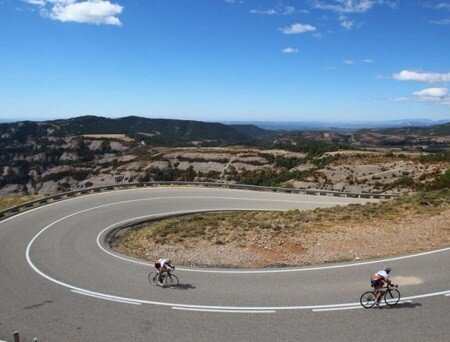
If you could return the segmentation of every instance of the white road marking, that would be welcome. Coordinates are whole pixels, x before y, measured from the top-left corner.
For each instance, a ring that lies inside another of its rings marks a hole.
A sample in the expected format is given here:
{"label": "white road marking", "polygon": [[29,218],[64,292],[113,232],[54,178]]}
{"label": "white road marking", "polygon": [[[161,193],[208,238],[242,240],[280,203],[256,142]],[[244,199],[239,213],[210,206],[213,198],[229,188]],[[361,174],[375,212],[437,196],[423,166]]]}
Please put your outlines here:
{"label": "white road marking", "polygon": [[[145,304],[196,309],[219,310],[219,311],[228,310],[272,311],[279,310],[291,310],[314,309],[357,306],[360,303],[327,304],[323,305],[291,306],[285,307],[242,307],[197,305],[160,302],[130,298],[110,295],[99,292],[92,291],[74,286],[55,279],[41,271],[32,261],[30,255],[31,247],[38,237],[55,224],[73,216],[100,208],[119,204],[142,201],[148,201],[152,200],[174,198],[178,199],[183,198],[203,198],[195,196],[178,197],[162,197],[121,201],[102,205],[82,210],[63,217],[46,226],[33,237],[27,246],[25,255],[28,263],[34,271],[46,279],[81,294],[88,295],[101,299],[135,303],[140,304]],[[356,266],[360,265],[383,262],[387,260],[396,260],[442,252],[450,249],[445,247],[444,249],[389,259],[364,262],[345,265],[340,265],[310,268],[304,269],[295,269],[279,270],[284,272],[289,271],[303,271]],[[450,290],[413,296],[404,298],[403,300],[430,297],[450,293]],[[266,273],[263,271],[248,271],[254,273]],[[218,198],[218,197],[204,197],[205,199]],[[225,199],[234,199],[230,197],[219,197]],[[246,273],[246,271],[241,271],[238,273]],[[238,198],[240,201],[244,198]],[[272,200],[263,200],[269,202]],[[291,203],[296,201],[287,201]],[[22,213],[23,214],[30,212],[30,211]],[[215,271],[223,273],[223,271]]]}
{"label": "white road marking", "polygon": [[[337,311],[345,310],[360,309],[364,308],[360,305],[356,306],[346,307],[337,307],[318,309],[314,309],[311,311],[316,312]],[[410,300],[401,300],[396,304],[411,303],[413,302]],[[384,303],[380,303],[381,308],[388,305]]]}
{"label": "white road marking", "polygon": [[[334,201],[294,200],[286,199],[273,199],[236,197],[216,196],[174,196],[172,197],[155,197],[140,199],[116,202],[104,205],[104,206],[113,205],[119,203],[126,203],[130,202],[163,199],[191,199],[195,198],[208,199],[226,199],[273,202],[295,203],[316,204],[326,204],[345,205],[354,203],[355,201],[351,201],[353,198],[358,203],[360,199],[362,202],[379,201],[375,199],[363,199],[347,197],[330,197],[337,199]],[[53,202],[21,212],[5,219],[1,220],[0,223],[6,222],[8,221],[37,210],[64,202],[92,196],[98,196],[120,191],[120,192],[156,189],[175,189],[171,187],[155,187],[153,188],[125,189],[107,191],[98,193],[84,194],[78,196],[60,200]],[[287,194],[289,195],[308,198],[312,198],[325,197],[323,196],[315,195],[293,194]],[[253,191],[251,190],[244,190],[226,189],[233,191]],[[207,188],[195,188],[198,189],[207,190]],[[98,208],[97,206],[90,209]],[[273,209],[273,211],[277,211],[277,209]],[[279,193],[277,194],[281,195],[283,194]]]}
{"label": "white road marking", "polygon": [[364,308],[360,305],[358,306],[349,307],[341,308],[332,308],[316,309],[311,310],[314,312],[324,312],[329,311],[346,310],[360,309]]}
{"label": "white road marking", "polygon": [[84,291],[73,290],[72,288],[71,292],[77,293],[83,295],[100,299],[102,299],[117,302],[135,305],[141,305],[141,303],[132,301],[115,299],[116,298],[112,298],[105,296],[97,295]]}
{"label": "white road marking", "polygon": [[264,313],[274,313],[277,311],[271,310],[230,310],[226,309],[226,310],[206,309],[202,309],[186,307],[172,307],[172,309],[177,310],[192,311],[201,312],[205,312],[226,313],[259,313],[257,314]]}
{"label": "white road marking", "polygon": [[447,297],[450,297],[450,293],[448,293],[444,295]]}

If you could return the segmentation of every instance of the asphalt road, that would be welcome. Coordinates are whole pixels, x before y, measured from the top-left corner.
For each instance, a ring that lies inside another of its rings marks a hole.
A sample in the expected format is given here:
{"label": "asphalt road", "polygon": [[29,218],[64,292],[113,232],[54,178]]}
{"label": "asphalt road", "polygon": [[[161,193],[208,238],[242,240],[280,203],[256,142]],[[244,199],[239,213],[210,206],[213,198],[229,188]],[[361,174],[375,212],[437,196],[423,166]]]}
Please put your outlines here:
{"label": "asphalt road", "polygon": [[[40,341],[149,341],[159,339],[171,341],[269,341],[279,340],[328,341],[348,340],[369,341],[384,339],[399,341],[447,341],[450,333],[450,279],[450,249],[387,260],[376,260],[326,265],[322,267],[252,270],[213,270],[176,268],[182,286],[175,290],[151,286],[146,279],[151,265],[112,253],[104,243],[105,234],[117,224],[148,216],[193,211],[243,209],[282,210],[298,208],[302,209],[363,202],[359,199],[232,190],[176,187],[122,190],[74,198],[34,209],[0,222],[0,340],[10,341],[12,332],[18,329],[26,342],[37,336]],[[399,283],[405,302],[391,308],[365,310],[358,306],[359,296],[369,288],[369,275],[380,269],[386,263],[393,267],[392,277]]]}

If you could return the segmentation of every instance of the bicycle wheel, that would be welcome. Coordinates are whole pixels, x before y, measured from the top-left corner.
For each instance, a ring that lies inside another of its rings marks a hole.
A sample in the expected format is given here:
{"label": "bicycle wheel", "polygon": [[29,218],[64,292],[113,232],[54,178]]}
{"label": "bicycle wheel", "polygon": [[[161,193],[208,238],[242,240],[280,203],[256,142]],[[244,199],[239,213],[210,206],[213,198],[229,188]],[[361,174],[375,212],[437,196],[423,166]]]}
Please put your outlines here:
{"label": "bicycle wheel", "polygon": [[156,272],[150,272],[148,276],[148,278],[149,282],[153,285],[156,285],[157,279],[156,280],[157,274]]}
{"label": "bicycle wheel", "polygon": [[173,289],[179,286],[179,281],[177,277],[175,275],[171,274],[167,274],[164,280],[165,285],[170,288]]}
{"label": "bicycle wheel", "polygon": [[376,295],[374,292],[370,291],[368,291],[363,294],[360,299],[360,304],[365,308],[371,308],[375,305],[376,299]]}
{"label": "bicycle wheel", "polygon": [[400,292],[396,289],[391,289],[387,290],[384,296],[384,300],[387,305],[392,306],[396,305],[400,300],[400,296],[401,298]]}

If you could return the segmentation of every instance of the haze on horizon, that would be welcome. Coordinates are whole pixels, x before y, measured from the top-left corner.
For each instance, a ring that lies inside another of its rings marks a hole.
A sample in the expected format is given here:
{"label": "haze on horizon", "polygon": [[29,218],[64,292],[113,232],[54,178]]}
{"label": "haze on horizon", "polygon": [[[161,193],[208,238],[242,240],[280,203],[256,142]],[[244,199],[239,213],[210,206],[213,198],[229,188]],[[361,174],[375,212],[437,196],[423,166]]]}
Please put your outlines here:
{"label": "haze on horizon", "polygon": [[130,115],[212,121],[374,121],[404,119],[450,120],[450,44],[450,2],[443,0],[429,1],[381,0],[316,0],[298,1],[216,0],[174,1],[98,0],[1,0],[0,4],[1,36],[5,50],[0,56],[0,120],[64,118],[88,114],[115,117]]}

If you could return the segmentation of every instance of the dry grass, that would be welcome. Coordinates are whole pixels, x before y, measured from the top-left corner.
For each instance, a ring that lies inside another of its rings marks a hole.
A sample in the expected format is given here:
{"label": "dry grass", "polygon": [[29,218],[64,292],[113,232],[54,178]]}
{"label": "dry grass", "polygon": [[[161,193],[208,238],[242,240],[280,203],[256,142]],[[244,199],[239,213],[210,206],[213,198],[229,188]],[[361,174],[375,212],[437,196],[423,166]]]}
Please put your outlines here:
{"label": "dry grass", "polygon": [[[450,189],[445,190],[410,196],[404,196],[393,201],[355,205],[341,206],[304,211],[295,210],[284,212],[227,212],[198,214],[174,218],[156,222],[135,231],[128,231],[114,242],[114,248],[123,253],[137,257],[152,260],[159,253],[169,254],[176,253],[179,261],[185,264],[210,265],[212,259],[217,260],[220,266],[242,266],[242,260],[249,260],[249,266],[267,266],[275,264],[306,264],[359,258],[410,252],[448,244],[449,238],[449,231],[444,219],[449,216]],[[387,238],[384,249],[379,249],[376,244]],[[207,253],[217,254],[221,256],[212,258]],[[199,260],[190,260],[193,255]]]}
{"label": "dry grass", "polygon": [[30,195],[28,196],[0,196],[0,210],[4,210],[18,205],[23,203],[37,199],[39,196]]}

